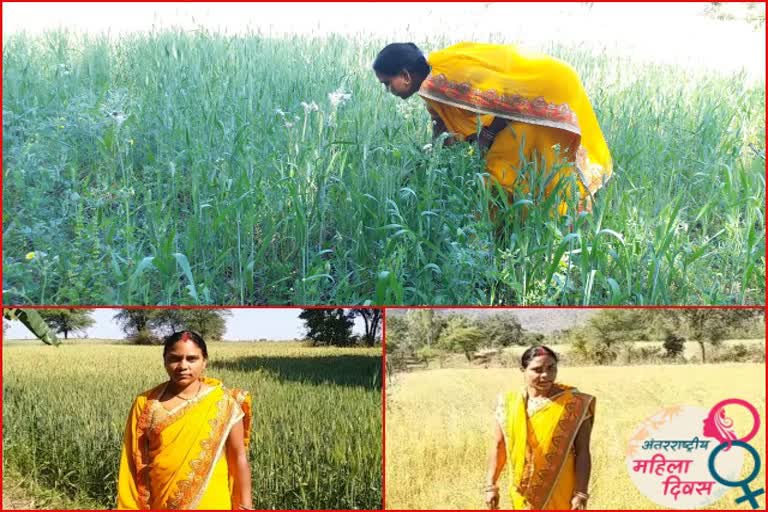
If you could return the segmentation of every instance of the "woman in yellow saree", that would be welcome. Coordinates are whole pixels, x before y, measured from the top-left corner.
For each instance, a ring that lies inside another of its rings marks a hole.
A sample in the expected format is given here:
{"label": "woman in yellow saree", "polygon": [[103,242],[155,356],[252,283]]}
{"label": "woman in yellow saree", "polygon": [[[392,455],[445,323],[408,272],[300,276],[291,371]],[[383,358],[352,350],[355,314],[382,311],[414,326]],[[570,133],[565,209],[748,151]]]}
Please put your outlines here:
{"label": "woman in yellow saree", "polygon": [[513,509],[559,510],[586,509],[591,468],[590,439],[595,410],[595,397],[579,392],[576,388],[555,382],[557,371],[557,355],[547,346],[530,347],[522,356],[521,369],[524,373],[525,385],[522,390],[500,395],[496,412],[496,433],[490,456],[485,499],[490,508],[497,508],[499,499],[499,489],[497,482],[506,463],[510,468],[510,501]]}
{"label": "woman in yellow saree", "polygon": [[117,508],[138,510],[179,509],[216,510],[252,509],[251,476],[246,454],[250,435],[251,411],[251,397],[246,391],[225,388],[219,380],[201,376],[207,362],[207,347],[202,337],[192,331],[182,331],[167,337],[164,347],[164,359],[169,381],[139,395],[135,400],[126,426],[118,480]]}
{"label": "woman in yellow saree", "polygon": [[[605,184],[612,174],[612,159],[589,99],[575,70],[566,63],[549,56],[525,52],[514,46],[463,42],[426,56],[412,43],[394,43],[387,46],[378,54],[373,66],[379,80],[392,93],[406,100],[417,92],[425,101],[433,120],[433,136],[450,133],[446,143],[476,140],[480,147],[488,150],[485,156],[487,170],[501,186],[511,192],[541,194],[546,197],[555,190],[563,177],[575,174],[579,209],[590,209],[595,192]],[[559,193],[565,198],[572,194],[564,185]],[[563,214],[568,207],[560,202],[558,209]]]}

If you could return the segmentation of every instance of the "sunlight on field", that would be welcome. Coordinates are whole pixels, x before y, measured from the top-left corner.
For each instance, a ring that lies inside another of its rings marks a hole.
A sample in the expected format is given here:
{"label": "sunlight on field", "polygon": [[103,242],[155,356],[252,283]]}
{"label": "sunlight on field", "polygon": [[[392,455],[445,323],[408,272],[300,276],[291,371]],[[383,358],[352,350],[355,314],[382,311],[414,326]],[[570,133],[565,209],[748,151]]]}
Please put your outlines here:
{"label": "sunlight on field", "polygon": [[[481,490],[484,483],[495,399],[498,393],[523,385],[520,371],[511,369],[434,370],[397,375],[396,384],[387,386],[388,404],[386,419],[386,507],[390,509],[484,509]],[[654,509],[661,508],[641,495],[631,482],[624,465],[624,455],[629,438],[641,421],[664,406],[680,404],[710,407],[723,398],[739,397],[756,404],[765,404],[765,366],[757,364],[722,364],[718,365],[699,365],[561,368],[558,381],[573,385],[596,397],[596,421],[592,437],[592,472],[590,509]],[[764,459],[765,431],[764,426],[752,442]],[[733,508],[734,491],[715,503],[712,508]],[[506,493],[502,492],[501,508],[509,506]],[[508,482],[506,471],[501,480],[501,488],[506,490]],[[755,482],[765,481],[765,468]]]}
{"label": "sunlight on field", "polygon": [[[242,387],[253,394],[253,423],[250,459],[253,475],[253,495],[255,508],[379,508],[381,500],[381,432],[380,349],[305,348],[296,343],[209,343],[210,360],[207,375],[221,379],[229,387]],[[124,425],[133,397],[167,379],[162,362],[162,347],[102,345],[46,347],[31,343],[25,346],[17,345],[3,347],[3,443],[4,469],[13,469],[36,483],[81,500],[79,505],[97,503],[102,507],[114,506],[116,472]]]}

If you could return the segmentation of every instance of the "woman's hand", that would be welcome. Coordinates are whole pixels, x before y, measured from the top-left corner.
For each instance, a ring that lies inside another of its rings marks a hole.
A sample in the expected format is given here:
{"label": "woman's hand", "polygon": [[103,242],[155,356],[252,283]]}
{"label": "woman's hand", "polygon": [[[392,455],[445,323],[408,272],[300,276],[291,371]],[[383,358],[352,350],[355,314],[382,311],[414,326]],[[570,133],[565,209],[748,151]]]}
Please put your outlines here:
{"label": "woman's hand", "polygon": [[234,510],[253,510],[251,482],[252,477],[248,461],[244,443],[244,424],[241,419],[232,428],[226,442],[227,458],[230,474],[234,474],[234,490],[232,498],[232,505]]}
{"label": "woman's hand", "polygon": [[588,498],[583,495],[579,494],[575,494],[572,498],[571,503],[571,510],[586,510]]}
{"label": "woman's hand", "polygon": [[494,490],[489,490],[485,492],[485,502],[489,510],[494,510],[498,509],[499,501],[499,492],[498,488]]}
{"label": "woman's hand", "polygon": [[481,150],[488,150],[494,143],[496,135],[507,126],[507,122],[505,119],[495,118],[493,122],[488,126],[481,129],[479,133],[473,134],[465,138],[465,141],[470,142],[476,142]]}

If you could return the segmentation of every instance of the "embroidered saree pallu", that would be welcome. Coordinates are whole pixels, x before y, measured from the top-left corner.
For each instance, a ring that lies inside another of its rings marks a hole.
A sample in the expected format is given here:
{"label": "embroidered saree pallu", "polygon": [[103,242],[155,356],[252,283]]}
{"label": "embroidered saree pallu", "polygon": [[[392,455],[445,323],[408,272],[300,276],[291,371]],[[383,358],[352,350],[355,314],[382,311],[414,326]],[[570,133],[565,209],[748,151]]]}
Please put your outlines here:
{"label": "embroidered saree pallu", "polygon": [[135,401],[126,426],[118,482],[118,509],[200,509],[231,510],[233,482],[227,459],[226,441],[233,426],[243,419],[246,449],[249,441],[251,417],[251,398],[246,391],[225,388],[217,379],[203,378],[204,382],[212,387],[203,391],[199,396],[169,411],[158,400],[164,392],[166,383],[139,395]]}
{"label": "embroidered saree pallu", "polygon": [[511,392],[502,397],[502,409],[497,418],[503,429],[511,473],[510,496],[513,509],[569,510],[575,487],[575,460],[574,441],[583,422],[594,415],[594,398],[571,387],[559,385],[563,390],[529,415],[526,410],[525,391]]}
{"label": "embroidered saree pallu", "polygon": [[523,52],[513,46],[470,43],[461,43],[431,54],[427,58],[432,70],[420,88],[419,93],[433,116],[439,116],[448,130],[463,139],[477,133],[478,121],[487,128],[496,117],[510,121],[497,135],[486,156],[487,171],[506,189],[518,187],[527,193],[531,185],[530,177],[520,175],[527,162],[533,162],[536,172],[552,174],[543,178],[546,196],[553,191],[562,177],[575,173],[583,207],[590,208],[592,195],[612,176],[612,162],[610,153],[587,95],[576,72],[568,64],[549,56]]}

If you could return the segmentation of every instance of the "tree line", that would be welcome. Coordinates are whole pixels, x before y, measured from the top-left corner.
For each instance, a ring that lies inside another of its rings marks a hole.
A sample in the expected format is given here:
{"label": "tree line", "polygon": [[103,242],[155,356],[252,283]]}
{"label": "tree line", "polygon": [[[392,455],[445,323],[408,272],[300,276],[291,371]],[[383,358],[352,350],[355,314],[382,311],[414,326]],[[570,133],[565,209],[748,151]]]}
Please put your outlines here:
{"label": "tree line", "polygon": [[765,337],[764,323],[761,309],[744,309],[685,308],[681,309],[604,309],[597,312],[581,325],[547,334],[525,331],[513,312],[505,311],[479,318],[460,313],[442,314],[437,310],[427,309],[410,310],[403,314],[390,314],[387,319],[387,353],[430,358],[438,351],[464,354],[469,361],[482,349],[498,349],[511,346],[528,346],[540,344],[570,344],[573,352],[585,360],[599,364],[608,364],[617,361],[622,351],[635,341],[662,341],[663,356],[672,359],[682,356],[685,341],[696,342],[700,347],[702,361],[706,362],[709,348],[720,346],[725,339]]}
{"label": "tree line", "polygon": [[[191,330],[199,333],[205,340],[220,341],[226,332],[226,319],[232,315],[230,309],[164,309],[126,308],[118,311],[113,318],[119,325],[130,343],[144,345],[159,344],[165,336],[181,330]],[[302,310],[298,317],[303,320],[307,339],[312,346],[373,346],[381,343],[381,334],[382,310],[377,308],[366,308],[346,310],[342,308],[314,308]],[[74,334],[83,334],[96,323],[92,317],[94,309],[68,308],[34,309],[35,315],[40,317],[51,331],[62,334],[65,340]],[[352,330],[356,318],[360,318],[365,326],[362,336],[354,335]],[[8,320],[18,319],[8,315]],[[4,323],[4,332],[8,326]]]}

